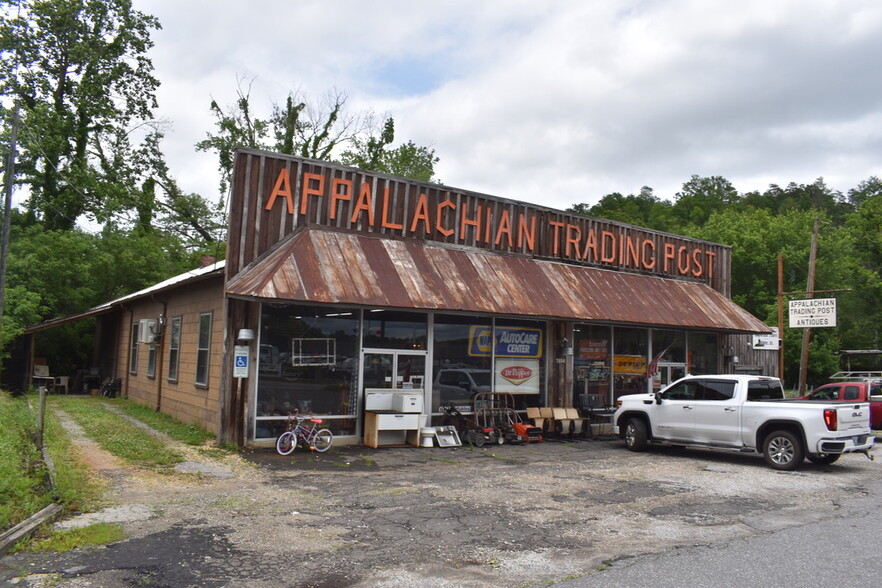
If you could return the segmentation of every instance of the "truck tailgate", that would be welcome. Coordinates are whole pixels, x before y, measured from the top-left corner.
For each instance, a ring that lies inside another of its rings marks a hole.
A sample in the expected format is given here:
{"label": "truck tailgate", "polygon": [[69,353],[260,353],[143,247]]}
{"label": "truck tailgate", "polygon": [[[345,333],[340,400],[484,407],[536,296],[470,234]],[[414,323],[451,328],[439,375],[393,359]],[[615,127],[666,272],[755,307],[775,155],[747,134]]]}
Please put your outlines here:
{"label": "truck tailgate", "polygon": [[862,430],[866,431],[869,427],[870,408],[868,403],[850,403],[841,405],[836,408],[837,412],[838,430],[843,431],[855,430],[857,432]]}

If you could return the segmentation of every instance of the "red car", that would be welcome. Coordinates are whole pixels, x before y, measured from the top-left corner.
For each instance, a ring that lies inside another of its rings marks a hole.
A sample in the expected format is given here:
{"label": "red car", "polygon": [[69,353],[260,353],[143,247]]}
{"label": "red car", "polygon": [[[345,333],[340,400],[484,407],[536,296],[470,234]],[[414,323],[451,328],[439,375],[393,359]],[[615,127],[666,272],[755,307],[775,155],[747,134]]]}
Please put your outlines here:
{"label": "red car", "polygon": [[809,395],[800,398],[823,401],[860,402],[870,402],[870,425],[872,430],[882,430],[882,381],[870,381],[839,382],[823,385],[812,391]]}

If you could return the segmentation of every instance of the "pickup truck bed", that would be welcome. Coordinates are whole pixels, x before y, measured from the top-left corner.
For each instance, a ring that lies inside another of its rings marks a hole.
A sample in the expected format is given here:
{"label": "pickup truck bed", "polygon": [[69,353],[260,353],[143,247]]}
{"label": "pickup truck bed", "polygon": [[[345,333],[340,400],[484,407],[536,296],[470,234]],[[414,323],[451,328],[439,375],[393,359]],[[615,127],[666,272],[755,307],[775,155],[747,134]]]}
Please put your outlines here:
{"label": "pickup truck bed", "polygon": [[882,383],[875,381],[844,381],[824,385],[817,388],[808,395],[800,398],[811,400],[829,402],[868,402],[870,407],[870,427],[874,430],[882,430]]}

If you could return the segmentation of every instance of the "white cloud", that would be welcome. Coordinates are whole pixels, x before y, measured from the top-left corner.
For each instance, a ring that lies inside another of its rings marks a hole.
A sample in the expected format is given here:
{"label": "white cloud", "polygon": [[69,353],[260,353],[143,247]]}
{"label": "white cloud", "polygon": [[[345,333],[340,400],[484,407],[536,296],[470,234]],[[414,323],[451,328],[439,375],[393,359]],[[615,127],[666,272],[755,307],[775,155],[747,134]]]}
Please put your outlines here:
{"label": "white cloud", "polygon": [[770,183],[810,183],[822,175],[832,189],[846,191],[871,175],[882,175],[881,81],[871,68],[882,54],[882,5],[870,0],[741,1],[695,0],[591,2],[575,1],[511,2],[316,1],[270,2],[136,0],[136,8],[160,17],[164,29],[155,35],[154,64],[161,82],[161,115],[175,123],[165,147],[183,189],[214,197],[218,178],[213,156],[195,153],[193,145],[214,127],[207,107],[212,96],[224,105],[234,101],[237,76],[254,81],[252,99],[267,108],[298,89],[315,98],[334,88],[348,93],[352,109],[369,109],[395,117],[397,138],[433,147],[440,158],[437,177],[455,187],[562,208],[578,202],[592,202],[610,192],[635,193],[645,184],[669,199],[692,174],[725,176],[742,192],[766,189]]}

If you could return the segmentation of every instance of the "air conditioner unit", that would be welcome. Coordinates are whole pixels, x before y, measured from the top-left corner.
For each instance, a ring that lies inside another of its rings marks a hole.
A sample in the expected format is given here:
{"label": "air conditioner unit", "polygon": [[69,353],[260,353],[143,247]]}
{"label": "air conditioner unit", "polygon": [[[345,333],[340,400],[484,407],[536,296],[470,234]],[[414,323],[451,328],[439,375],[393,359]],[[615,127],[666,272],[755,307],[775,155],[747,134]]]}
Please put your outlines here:
{"label": "air conditioner unit", "polygon": [[142,319],[139,321],[138,340],[139,343],[147,344],[154,343],[156,338],[156,327],[157,321],[154,319]]}

